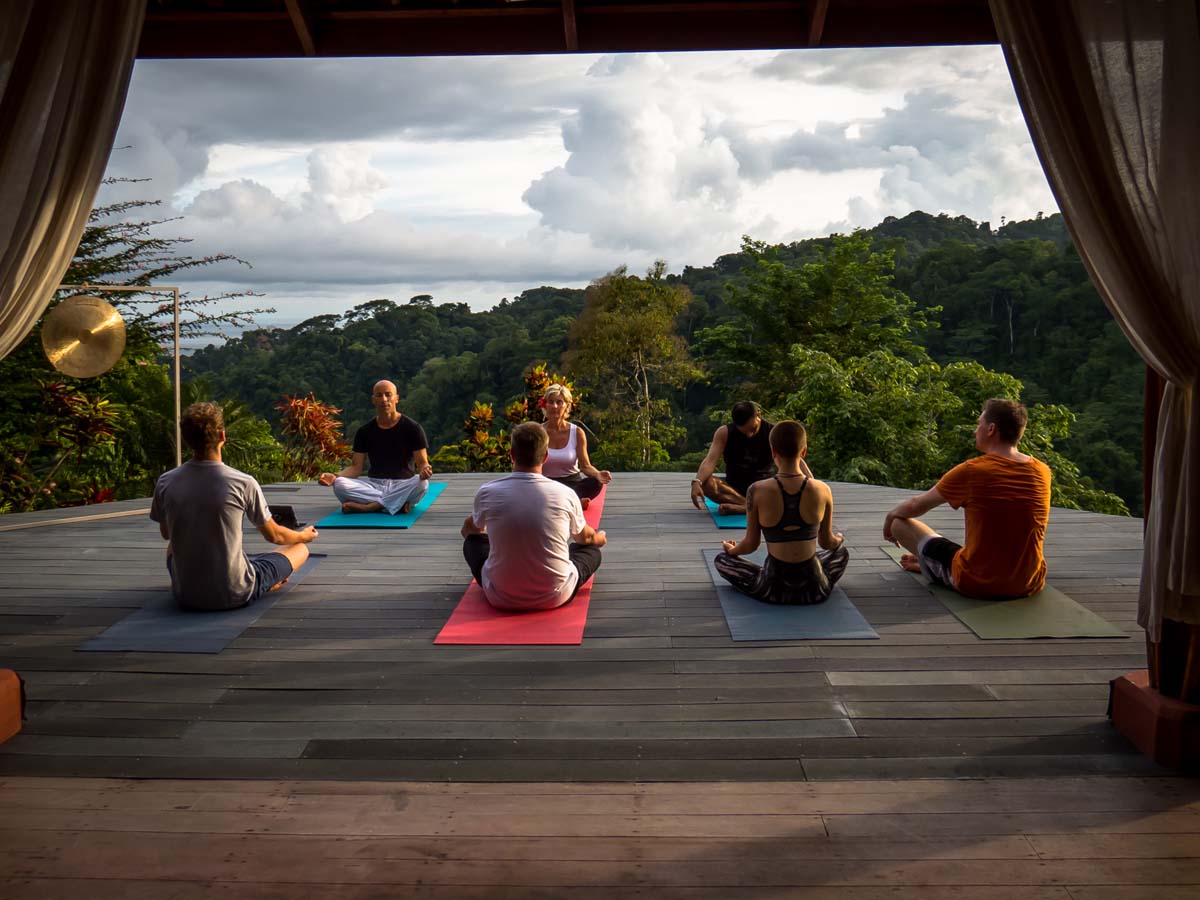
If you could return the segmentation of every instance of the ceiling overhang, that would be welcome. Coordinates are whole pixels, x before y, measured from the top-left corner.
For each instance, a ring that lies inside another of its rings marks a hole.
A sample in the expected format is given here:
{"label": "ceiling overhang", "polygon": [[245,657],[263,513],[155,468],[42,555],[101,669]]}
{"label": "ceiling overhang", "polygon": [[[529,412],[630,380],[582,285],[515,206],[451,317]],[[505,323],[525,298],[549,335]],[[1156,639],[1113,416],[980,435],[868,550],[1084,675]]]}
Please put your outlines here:
{"label": "ceiling overhang", "polygon": [[687,3],[664,0],[149,0],[138,58],[330,57],[533,54],[910,46],[996,43],[996,33],[986,0],[691,0]]}

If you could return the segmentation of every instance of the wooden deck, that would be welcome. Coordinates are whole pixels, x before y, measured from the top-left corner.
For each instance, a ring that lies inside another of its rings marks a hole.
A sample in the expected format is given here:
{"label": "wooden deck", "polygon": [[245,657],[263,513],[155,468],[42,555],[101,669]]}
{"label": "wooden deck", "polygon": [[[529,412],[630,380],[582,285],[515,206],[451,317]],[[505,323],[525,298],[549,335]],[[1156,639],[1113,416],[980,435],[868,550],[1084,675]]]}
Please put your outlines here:
{"label": "wooden deck", "polygon": [[[882,512],[905,492],[869,486],[837,486],[838,525],[847,535],[853,558],[843,585],[881,640],[733,644],[699,554],[724,536],[687,503],[686,474],[620,475],[610,488],[603,524],[609,536],[582,646],[575,647],[433,647],[432,640],[469,582],[456,531],[483,476],[446,476],[450,487],[412,531],[325,531],[315,547],[330,557],[220,655],[81,653],[74,649],[164,587],[163,543],[143,515],[8,531],[4,526],[85,514],[66,511],[0,519],[0,663],[26,676],[32,708],[25,732],[0,747],[0,898],[93,897],[541,897],[963,897],[1080,900],[1195,897],[1200,885],[1200,783],[1160,770],[1140,756],[1104,720],[1107,679],[1145,664],[1142,636],[1135,623],[1141,521],[1061,510],[1053,512],[1046,551],[1053,583],[1130,634],[1129,640],[981,641],[879,551]],[[312,522],[332,506],[328,490],[306,485],[267,492]],[[930,518],[951,536],[962,535],[959,514],[947,510]]]}

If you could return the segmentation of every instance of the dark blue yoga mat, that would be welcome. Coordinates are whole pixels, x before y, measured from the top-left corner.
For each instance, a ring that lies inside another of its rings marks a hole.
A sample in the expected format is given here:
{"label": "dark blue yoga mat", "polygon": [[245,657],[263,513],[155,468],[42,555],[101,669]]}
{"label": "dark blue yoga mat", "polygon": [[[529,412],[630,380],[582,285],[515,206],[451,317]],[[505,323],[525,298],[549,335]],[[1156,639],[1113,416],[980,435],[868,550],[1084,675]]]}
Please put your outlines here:
{"label": "dark blue yoga mat", "polygon": [[[739,592],[716,571],[714,561],[720,550],[702,550],[711,579],[715,586],[733,641],[878,639],[878,635],[858,611],[840,586],[835,587],[829,598],[823,603],[814,605],[780,605],[766,603]],[[756,552],[743,557],[760,565],[765,561],[766,547],[760,547]]]}
{"label": "dark blue yoga mat", "polygon": [[315,527],[319,530],[325,528],[411,528],[448,485],[444,482],[430,482],[425,495],[409,512],[392,515],[385,512],[345,514],[340,509],[315,522]]}
{"label": "dark blue yoga mat", "polygon": [[325,555],[313,553],[306,562],[290,576],[286,584],[247,606],[232,610],[216,611],[196,611],[181,609],[169,590],[149,601],[139,610],[131,614],[76,649],[84,651],[118,651],[196,653],[219,653],[293,589]]}
{"label": "dark blue yoga mat", "polygon": [[706,507],[718,528],[723,529],[740,529],[744,530],[747,526],[747,522],[745,514],[733,515],[721,515],[718,511],[718,505],[706,496],[705,501]]}

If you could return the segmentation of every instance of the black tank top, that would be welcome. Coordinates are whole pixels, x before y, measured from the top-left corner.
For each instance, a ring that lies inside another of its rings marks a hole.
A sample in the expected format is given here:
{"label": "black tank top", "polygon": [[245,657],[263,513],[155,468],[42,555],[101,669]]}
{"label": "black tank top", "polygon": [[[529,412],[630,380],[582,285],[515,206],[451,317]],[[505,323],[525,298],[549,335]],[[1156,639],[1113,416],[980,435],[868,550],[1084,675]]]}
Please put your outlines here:
{"label": "black tank top", "polygon": [[800,513],[800,501],[809,481],[809,477],[805,478],[799,491],[792,495],[785,490],[778,476],[774,478],[779,486],[783,504],[783,512],[777,524],[769,527],[761,526],[762,534],[768,543],[784,543],[808,540],[813,540],[817,537],[818,525],[810,523],[803,519]]}
{"label": "black tank top", "polygon": [[732,423],[728,424],[724,452],[725,471],[728,482],[743,494],[750,484],[768,477],[772,474],[774,466],[769,439],[772,423],[762,420],[759,428],[753,437],[747,437]]}

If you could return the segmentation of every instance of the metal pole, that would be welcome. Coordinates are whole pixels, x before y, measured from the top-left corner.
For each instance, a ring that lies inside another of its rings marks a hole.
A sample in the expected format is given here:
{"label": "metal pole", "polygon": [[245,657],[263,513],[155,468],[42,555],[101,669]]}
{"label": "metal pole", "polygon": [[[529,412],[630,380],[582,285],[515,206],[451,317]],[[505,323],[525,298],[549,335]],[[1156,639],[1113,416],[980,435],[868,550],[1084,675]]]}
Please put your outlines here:
{"label": "metal pole", "polygon": [[175,460],[177,469],[181,464],[181,383],[180,360],[180,293],[178,287],[172,287],[174,298],[174,408],[175,424]]}
{"label": "metal pole", "polygon": [[69,284],[60,284],[56,290],[69,290],[122,292],[160,294],[169,292],[173,293],[173,373],[175,436],[175,463],[177,468],[181,463],[181,369],[180,346],[180,288],[176,286],[124,286],[101,284],[89,284],[85,282],[81,285]]}

